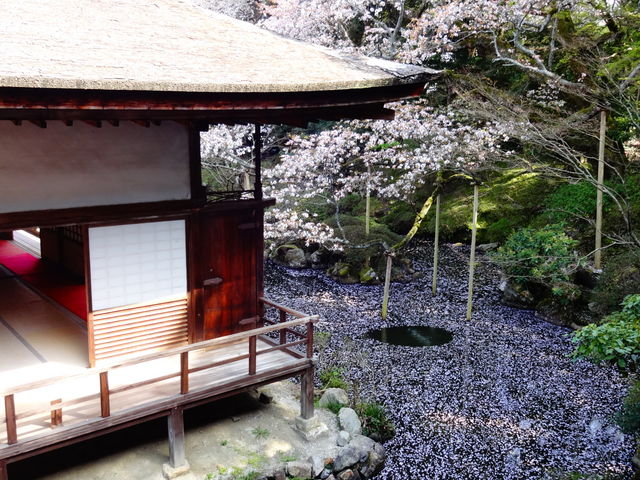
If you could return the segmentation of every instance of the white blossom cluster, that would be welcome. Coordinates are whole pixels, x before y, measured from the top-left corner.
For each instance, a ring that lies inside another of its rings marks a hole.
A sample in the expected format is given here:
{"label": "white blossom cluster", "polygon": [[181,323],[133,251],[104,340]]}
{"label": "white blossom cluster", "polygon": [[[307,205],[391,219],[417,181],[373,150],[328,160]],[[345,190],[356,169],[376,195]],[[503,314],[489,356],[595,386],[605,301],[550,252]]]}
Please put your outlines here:
{"label": "white blossom cluster", "polygon": [[526,94],[526,96],[540,106],[550,108],[560,109],[567,103],[560,98],[560,90],[557,86],[550,82],[548,82],[535,89],[529,90]]}

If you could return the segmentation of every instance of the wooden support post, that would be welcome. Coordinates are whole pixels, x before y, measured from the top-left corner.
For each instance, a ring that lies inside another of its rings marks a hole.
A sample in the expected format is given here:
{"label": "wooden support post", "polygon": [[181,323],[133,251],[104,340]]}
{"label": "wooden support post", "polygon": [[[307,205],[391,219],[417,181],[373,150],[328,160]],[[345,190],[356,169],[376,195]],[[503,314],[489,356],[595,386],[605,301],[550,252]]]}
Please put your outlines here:
{"label": "wooden support post", "polygon": [[434,241],[433,273],[432,274],[432,294],[435,296],[437,293],[437,275],[439,255],[439,241],[440,207],[440,195],[437,195],[436,200],[435,222]]}
{"label": "wooden support post", "polygon": [[189,390],[189,352],[182,352],[180,355],[180,360],[181,382],[181,394],[187,394]]}
{"label": "wooden support post", "polygon": [[56,408],[56,406],[62,403],[62,399],[58,399],[51,401],[51,429],[62,424],[62,408]]}
{"label": "wooden support post", "polygon": [[8,469],[7,471],[8,466],[6,461],[2,460],[0,460],[0,480],[8,480]]}
{"label": "wooden support post", "polygon": [[367,175],[368,173],[367,180],[366,190],[365,221],[365,234],[368,238],[370,231],[370,187],[371,169],[371,165],[367,163]]}
{"label": "wooden support post", "polygon": [[313,358],[313,345],[314,337],[313,322],[308,322],[306,325],[306,355],[309,359]]}
{"label": "wooden support post", "polygon": [[[286,343],[286,330],[282,328],[279,332],[279,340],[281,345],[282,345]],[[280,310],[279,313],[279,319],[280,323],[282,323],[286,322],[287,318],[287,314],[284,310]]]}
{"label": "wooden support post", "polygon": [[313,401],[314,397],[314,367],[310,366],[301,377],[301,417],[306,420],[311,419],[314,415],[314,405]]}
{"label": "wooden support post", "polygon": [[254,196],[256,200],[262,200],[263,196],[262,188],[261,173],[261,166],[262,156],[261,147],[262,149],[261,131],[260,124],[255,124],[254,139],[254,169],[255,173],[254,188],[255,191]]}
{"label": "wooden support post", "polygon": [[603,203],[604,162],[606,135],[606,111],[601,109],[600,116],[600,126],[599,149],[598,162],[597,185],[596,214],[594,268],[600,270],[601,266],[602,231]]}
{"label": "wooden support post", "polygon": [[392,254],[388,253],[386,255],[386,261],[385,280],[383,292],[383,299],[381,315],[382,319],[386,320],[388,309],[389,294],[392,269]]}
{"label": "wooden support post", "polygon": [[472,233],[469,267],[468,295],[466,319],[471,321],[472,313],[473,288],[475,264],[475,253],[476,241],[479,195],[479,189],[477,184],[474,184],[473,203]]}
{"label": "wooden support post", "polygon": [[18,440],[17,435],[17,428],[14,396],[15,395],[11,394],[4,397],[5,405],[5,416],[7,435],[7,443],[11,445],[17,443]]}
{"label": "wooden support post", "polygon": [[180,406],[172,409],[168,418],[168,429],[169,451],[169,463],[172,468],[177,468],[186,464],[184,427],[183,414],[183,410]]}
{"label": "wooden support post", "polygon": [[256,352],[257,338],[254,334],[254,336],[249,337],[249,375],[255,375],[256,371]]}
{"label": "wooden support post", "polygon": [[110,416],[110,397],[108,381],[108,371],[100,372],[100,393],[101,415],[104,419],[105,418]]}

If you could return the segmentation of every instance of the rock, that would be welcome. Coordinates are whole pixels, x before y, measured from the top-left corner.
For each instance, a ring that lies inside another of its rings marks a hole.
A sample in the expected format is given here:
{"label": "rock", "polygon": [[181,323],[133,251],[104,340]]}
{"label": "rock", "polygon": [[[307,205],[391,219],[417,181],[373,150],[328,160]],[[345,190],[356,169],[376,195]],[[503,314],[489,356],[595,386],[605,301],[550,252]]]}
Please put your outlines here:
{"label": "rock", "polygon": [[260,402],[264,404],[268,404],[272,403],[273,400],[273,396],[269,394],[264,392],[260,392],[258,399],[259,401]]}
{"label": "rock", "polygon": [[[334,462],[334,471],[340,471],[346,468],[350,468],[362,463],[367,462],[371,452],[380,452],[379,448],[383,446],[376,447],[377,443],[366,436],[355,434],[349,444],[339,450]],[[384,456],[384,449],[382,449],[382,456]]]}
{"label": "rock", "polygon": [[306,267],[306,258],[303,250],[297,247],[295,247],[287,250],[284,256],[284,264],[291,268],[302,268]]}
{"label": "rock", "polygon": [[324,468],[320,474],[319,477],[321,480],[326,480],[330,478],[335,478],[332,474],[332,472],[330,468]]}
{"label": "rock", "polygon": [[339,410],[338,416],[339,424],[342,429],[353,435],[360,435],[362,432],[362,428],[360,420],[358,416],[354,410],[350,408],[346,407]]}
{"label": "rock", "polygon": [[476,249],[481,252],[484,253],[495,250],[498,248],[499,244],[497,243],[486,243],[488,244],[483,244],[477,245]]}
{"label": "rock", "polygon": [[353,480],[355,475],[353,471],[349,469],[348,469],[339,473],[337,477],[338,480]]}
{"label": "rock", "polygon": [[321,268],[326,266],[328,253],[326,250],[321,248],[309,254],[307,262],[313,268]]}
{"label": "rock", "polygon": [[382,470],[386,457],[386,453],[383,446],[380,443],[374,442],[370,444],[370,448],[368,456],[364,465],[360,468],[360,472],[366,479],[374,476]]}
{"label": "rock", "polygon": [[324,393],[319,401],[319,406],[325,408],[326,408],[330,405],[340,404],[338,405],[348,405],[349,401],[347,393],[343,389],[339,388],[328,388]]}
{"label": "rock", "polygon": [[275,471],[274,470],[273,476],[275,480],[286,480],[286,474],[284,469],[279,469]]}
{"label": "rock", "polygon": [[313,478],[313,467],[310,462],[294,461],[290,461],[292,462],[287,462],[286,466],[287,474],[291,477],[306,478]]}
{"label": "rock", "polygon": [[359,277],[360,283],[365,284],[376,284],[380,283],[379,277],[375,271],[370,267],[363,267],[359,273]]}
{"label": "rock", "polygon": [[346,431],[345,430],[341,430],[338,434],[337,439],[336,441],[337,445],[342,447],[348,444],[349,443],[351,439],[351,435]]}
{"label": "rock", "polygon": [[325,461],[325,457],[319,455],[315,455],[309,458],[308,462],[312,464],[312,476],[320,476],[323,471],[324,471],[326,462]]}
{"label": "rock", "polygon": [[532,293],[525,289],[517,285],[505,277],[503,277],[498,287],[502,292],[502,303],[508,306],[525,309],[533,309],[535,305],[535,299]]}
{"label": "rock", "polygon": [[330,474],[327,478],[326,476],[326,480],[336,480],[334,475],[332,474]]}

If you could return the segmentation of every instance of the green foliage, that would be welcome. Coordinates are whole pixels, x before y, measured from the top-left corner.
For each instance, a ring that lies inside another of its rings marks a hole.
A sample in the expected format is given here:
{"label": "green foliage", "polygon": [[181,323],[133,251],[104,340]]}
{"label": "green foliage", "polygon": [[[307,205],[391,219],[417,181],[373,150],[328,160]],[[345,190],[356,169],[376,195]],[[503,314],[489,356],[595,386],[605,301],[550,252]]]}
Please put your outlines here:
{"label": "green foliage", "polygon": [[391,420],[389,419],[383,406],[374,402],[365,402],[357,404],[355,409],[362,423],[363,434],[372,438],[378,441],[387,441],[395,435],[395,427]]}
{"label": "green foliage", "polygon": [[504,272],[516,282],[522,285],[531,282],[552,286],[559,283],[568,282],[570,268],[576,264],[577,258],[573,250],[577,242],[566,235],[562,225],[549,225],[540,229],[523,228],[509,236],[506,242],[493,256],[494,260],[500,265]]}
{"label": "green foliage", "polygon": [[[581,181],[574,184],[565,184],[560,186],[546,198],[545,205],[545,211],[543,216],[546,221],[553,223],[569,223],[574,224],[581,218],[589,218],[593,217],[595,213],[596,197],[596,188],[590,183],[585,181]],[[605,206],[608,206],[609,200],[604,198]]]}
{"label": "green foliage", "polygon": [[322,371],[319,375],[320,380],[323,388],[341,388],[347,391],[348,385],[344,378],[344,370],[336,367],[332,367]]}
{"label": "green foliage", "polygon": [[595,303],[598,307],[599,312],[604,315],[614,311],[621,303],[624,297],[640,291],[640,251],[636,250],[628,250],[622,252],[615,256],[607,259],[604,264],[604,268],[599,280],[591,295],[591,301]]}
{"label": "green foliage", "polygon": [[338,402],[331,402],[326,405],[326,408],[336,415],[339,413],[340,409],[344,407],[345,406]]}
{"label": "green foliage", "polygon": [[220,446],[227,446],[228,444],[228,440],[225,439],[225,440],[220,441]]}
{"label": "green foliage", "polygon": [[266,439],[270,434],[270,432],[266,429],[258,427],[254,427],[251,432],[256,438],[257,439]]}
{"label": "green foliage", "polygon": [[601,325],[591,324],[574,333],[573,342],[577,344],[573,354],[574,357],[587,358],[597,363],[604,362],[615,364],[622,369],[635,369],[640,357],[640,294],[626,296],[622,304],[622,310],[605,317]]}
{"label": "green foliage", "polygon": [[621,409],[614,418],[617,423],[625,433],[638,435],[640,432],[640,382],[636,381],[629,391]]}

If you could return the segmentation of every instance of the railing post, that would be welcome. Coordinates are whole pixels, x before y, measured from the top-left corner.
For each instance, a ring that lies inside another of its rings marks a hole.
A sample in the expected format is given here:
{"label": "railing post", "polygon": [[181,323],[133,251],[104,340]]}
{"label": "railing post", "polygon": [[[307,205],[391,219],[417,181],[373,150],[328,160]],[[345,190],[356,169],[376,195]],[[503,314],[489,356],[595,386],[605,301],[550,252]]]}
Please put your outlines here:
{"label": "railing post", "polygon": [[14,444],[18,442],[17,435],[17,428],[15,410],[14,394],[4,396],[5,406],[6,427],[7,431],[7,444]]}
{"label": "railing post", "polygon": [[254,336],[249,337],[249,375],[255,375],[256,371],[256,354],[257,338],[254,334]]}
{"label": "railing post", "polygon": [[0,460],[0,480],[8,480],[8,476],[7,463],[5,460]]}
{"label": "railing post", "polygon": [[100,394],[101,412],[101,416],[104,418],[110,416],[110,399],[109,394],[108,375],[108,371],[100,372]]}
{"label": "railing post", "polygon": [[51,427],[53,428],[62,424],[62,408],[56,408],[56,406],[62,403],[62,399],[51,400]]}
{"label": "railing post", "polygon": [[[284,328],[279,331],[280,344],[282,345],[286,343],[286,331]],[[279,310],[279,319],[280,323],[282,323],[286,322],[287,318],[287,313],[283,310]]]}
{"label": "railing post", "polygon": [[312,358],[313,356],[313,322],[308,322],[306,325],[307,329],[307,333],[306,338],[307,336],[306,347],[306,354],[307,358]]}
{"label": "railing post", "polygon": [[189,366],[188,351],[186,352],[182,352],[180,356],[180,361],[181,383],[181,394],[187,394],[189,390]]}

